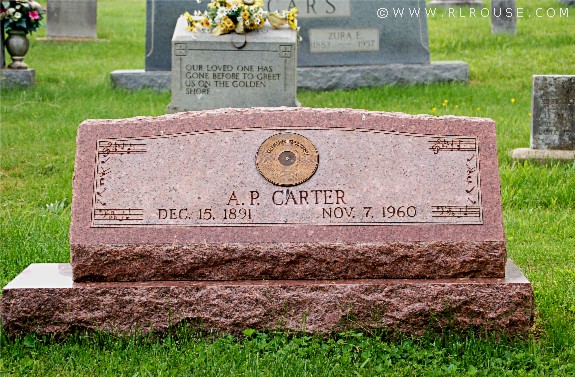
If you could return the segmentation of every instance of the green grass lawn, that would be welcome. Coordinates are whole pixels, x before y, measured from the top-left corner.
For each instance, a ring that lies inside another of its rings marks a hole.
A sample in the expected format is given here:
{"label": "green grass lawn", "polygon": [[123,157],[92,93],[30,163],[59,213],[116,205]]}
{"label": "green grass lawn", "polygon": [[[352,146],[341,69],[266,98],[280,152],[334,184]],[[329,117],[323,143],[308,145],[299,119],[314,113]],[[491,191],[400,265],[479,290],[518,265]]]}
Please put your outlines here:
{"label": "green grass lawn", "polygon": [[[529,146],[531,79],[532,74],[575,74],[575,8],[569,8],[569,17],[535,17],[535,9],[561,6],[556,0],[517,0],[525,15],[517,21],[518,36],[491,36],[489,18],[452,17],[440,12],[428,21],[432,60],[462,60],[469,63],[471,78],[469,84],[438,84],[423,86],[369,88],[347,91],[297,93],[304,107],[340,107],[421,114],[492,117],[497,123],[498,145],[505,227],[508,241],[508,253],[533,284],[537,314],[532,336],[526,340],[479,338],[446,333],[443,337],[428,336],[416,339],[368,334],[336,334],[327,338],[281,334],[250,334],[240,338],[197,334],[184,327],[167,335],[121,339],[110,335],[79,333],[61,340],[31,335],[12,339],[0,330],[0,375],[300,375],[367,375],[381,374],[414,375],[575,375],[575,164],[514,163],[508,156],[511,149]],[[99,0],[98,5],[98,36],[105,41],[92,43],[39,42],[34,39],[44,34],[44,29],[34,36],[26,62],[37,71],[35,88],[1,91],[0,229],[0,286],[4,286],[32,262],[69,262],[69,225],[76,128],[86,118],[115,118],[164,114],[170,94],[145,91],[131,93],[110,88],[109,73],[114,70],[144,68],[145,0]]]}

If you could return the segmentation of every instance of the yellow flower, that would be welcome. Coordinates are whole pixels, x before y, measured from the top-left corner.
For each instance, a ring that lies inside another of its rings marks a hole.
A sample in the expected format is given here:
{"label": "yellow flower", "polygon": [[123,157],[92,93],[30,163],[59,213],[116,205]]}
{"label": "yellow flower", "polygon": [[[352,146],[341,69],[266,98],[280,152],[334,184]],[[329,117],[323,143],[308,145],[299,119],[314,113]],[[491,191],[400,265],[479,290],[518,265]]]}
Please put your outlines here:
{"label": "yellow flower", "polygon": [[201,24],[203,27],[207,28],[211,27],[211,22],[208,17],[204,17],[206,18],[202,19]]}
{"label": "yellow flower", "polygon": [[288,13],[288,18],[287,16],[288,23],[291,29],[296,30],[297,30],[297,14],[298,12],[297,7],[293,7]]}
{"label": "yellow flower", "polygon": [[450,102],[446,99],[444,101],[444,103],[448,104],[446,103]]}
{"label": "yellow flower", "polygon": [[479,111],[482,109],[479,107],[477,107],[476,110]]}
{"label": "yellow flower", "polygon": [[233,21],[227,16],[224,16],[221,20],[220,25],[223,31],[225,32],[230,31],[235,29],[235,25]]}
{"label": "yellow flower", "polygon": [[456,103],[455,108],[459,108],[459,105],[457,104]]}
{"label": "yellow flower", "polygon": [[511,100],[511,103],[515,103],[516,101],[515,97],[514,99],[513,97]]}
{"label": "yellow flower", "polygon": [[436,108],[434,107],[430,110],[434,113],[436,110]]}
{"label": "yellow flower", "polygon": [[192,16],[191,16],[189,12],[185,12],[184,15],[185,19],[186,18],[188,25],[186,28],[188,31],[192,31],[192,32],[196,31],[196,23]]}

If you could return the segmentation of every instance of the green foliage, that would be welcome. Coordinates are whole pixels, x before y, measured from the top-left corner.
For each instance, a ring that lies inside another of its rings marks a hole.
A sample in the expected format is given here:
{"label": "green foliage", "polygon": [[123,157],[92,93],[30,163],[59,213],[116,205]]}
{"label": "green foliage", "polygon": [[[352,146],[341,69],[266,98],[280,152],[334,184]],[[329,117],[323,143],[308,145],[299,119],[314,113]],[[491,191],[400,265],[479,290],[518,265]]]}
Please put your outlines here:
{"label": "green foliage", "polygon": [[[299,92],[298,97],[306,107],[346,107],[373,110],[450,115],[490,117],[497,122],[502,199],[509,254],[534,285],[537,316],[531,340],[482,339],[451,334],[414,339],[376,334],[346,333],[327,337],[273,333],[263,334],[247,328],[241,337],[197,333],[183,326],[164,336],[135,336],[124,339],[100,333],[78,333],[64,340],[32,335],[11,339],[0,331],[0,375],[123,375],[127,376],[168,375],[297,375],[364,375],[447,376],[472,375],[552,375],[575,375],[575,164],[513,163],[509,157],[511,149],[529,146],[531,79],[532,74],[575,74],[575,8],[570,8],[569,17],[518,19],[518,36],[491,36],[489,18],[449,17],[441,10],[429,22],[432,60],[463,60],[469,63],[471,78],[470,84],[442,84],[386,87],[327,92]],[[36,69],[36,86],[30,89],[0,90],[0,286],[4,286],[30,263],[69,262],[69,242],[68,237],[76,130],[79,123],[88,118],[116,118],[164,114],[170,94],[149,91],[129,92],[111,89],[108,73],[117,69],[135,69],[144,67],[145,2],[141,0],[98,1],[98,34],[103,41],[88,43],[41,42],[33,39],[26,62]],[[560,7],[556,0],[518,1],[525,14],[533,14],[536,8]]]}
{"label": "green foliage", "polygon": [[66,339],[60,340],[30,335],[11,340],[2,337],[2,342],[11,342],[3,361],[11,366],[4,371],[16,375],[38,375],[47,373],[55,375],[133,375],[206,376],[236,375],[257,376],[261,375],[284,376],[369,376],[373,375],[426,376],[496,375],[500,376],[534,375],[567,375],[575,373],[575,366],[550,356],[547,349],[525,342],[519,343],[506,339],[476,339],[472,336],[450,335],[441,338],[426,336],[416,339],[401,337],[392,339],[380,334],[365,334],[357,332],[335,334],[329,337],[254,332],[238,338],[228,335],[217,336],[197,333],[182,325],[175,332],[159,337],[153,336],[121,338],[99,333],[77,333]]}

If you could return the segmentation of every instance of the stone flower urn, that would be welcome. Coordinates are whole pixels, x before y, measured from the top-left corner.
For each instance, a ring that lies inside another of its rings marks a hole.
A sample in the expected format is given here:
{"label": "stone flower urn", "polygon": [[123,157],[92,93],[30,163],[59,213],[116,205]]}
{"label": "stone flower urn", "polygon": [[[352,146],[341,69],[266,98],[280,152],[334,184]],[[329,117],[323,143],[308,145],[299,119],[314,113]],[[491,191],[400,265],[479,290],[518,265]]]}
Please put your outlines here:
{"label": "stone flower urn", "polygon": [[7,67],[13,69],[27,69],[28,67],[23,61],[25,56],[29,49],[29,41],[26,35],[26,31],[20,30],[7,30],[8,37],[5,42],[6,44],[6,49],[12,58],[13,62]]}

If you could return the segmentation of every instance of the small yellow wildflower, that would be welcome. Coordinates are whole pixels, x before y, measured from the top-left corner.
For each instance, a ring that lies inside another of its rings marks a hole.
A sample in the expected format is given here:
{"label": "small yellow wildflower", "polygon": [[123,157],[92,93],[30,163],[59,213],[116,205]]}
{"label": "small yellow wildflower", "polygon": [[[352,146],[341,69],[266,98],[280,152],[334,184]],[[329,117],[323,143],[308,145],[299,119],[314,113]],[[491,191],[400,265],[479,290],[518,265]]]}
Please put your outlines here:
{"label": "small yellow wildflower", "polygon": [[434,107],[431,109],[432,113],[436,112],[436,108]]}
{"label": "small yellow wildflower", "polygon": [[298,11],[297,7],[293,7],[288,13],[288,18],[287,16],[289,27],[293,30],[297,30],[297,15]]}
{"label": "small yellow wildflower", "polygon": [[457,105],[456,103],[455,108],[457,108],[458,110],[459,106],[458,103]]}
{"label": "small yellow wildflower", "polygon": [[515,97],[514,99],[513,97],[511,100],[511,103],[515,103],[516,101]]}

